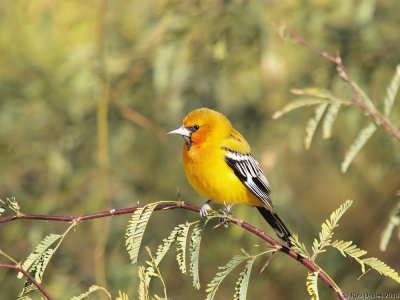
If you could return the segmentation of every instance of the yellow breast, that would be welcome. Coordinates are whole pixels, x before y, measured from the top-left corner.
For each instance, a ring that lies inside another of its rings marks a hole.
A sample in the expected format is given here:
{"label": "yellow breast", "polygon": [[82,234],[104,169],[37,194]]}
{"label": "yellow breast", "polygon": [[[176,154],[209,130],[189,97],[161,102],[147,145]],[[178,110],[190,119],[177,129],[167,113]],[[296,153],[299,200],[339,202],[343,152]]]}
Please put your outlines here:
{"label": "yellow breast", "polygon": [[221,148],[205,144],[200,145],[193,145],[189,151],[184,144],[183,152],[184,164],[186,174],[189,182],[196,191],[207,198],[219,203],[235,204],[238,203],[254,206],[261,205],[261,201],[250,192],[224,160],[225,152]]}

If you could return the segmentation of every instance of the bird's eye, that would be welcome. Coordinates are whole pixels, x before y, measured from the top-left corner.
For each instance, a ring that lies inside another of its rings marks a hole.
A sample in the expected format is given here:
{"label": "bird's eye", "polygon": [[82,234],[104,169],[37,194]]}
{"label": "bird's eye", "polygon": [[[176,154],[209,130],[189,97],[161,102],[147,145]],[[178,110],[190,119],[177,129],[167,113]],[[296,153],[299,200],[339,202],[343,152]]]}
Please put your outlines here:
{"label": "bird's eye", "polygon": [[199,130],[200,128],[200,126],[198,125],[194,125],[192,128],[192,132],[195,132]]}

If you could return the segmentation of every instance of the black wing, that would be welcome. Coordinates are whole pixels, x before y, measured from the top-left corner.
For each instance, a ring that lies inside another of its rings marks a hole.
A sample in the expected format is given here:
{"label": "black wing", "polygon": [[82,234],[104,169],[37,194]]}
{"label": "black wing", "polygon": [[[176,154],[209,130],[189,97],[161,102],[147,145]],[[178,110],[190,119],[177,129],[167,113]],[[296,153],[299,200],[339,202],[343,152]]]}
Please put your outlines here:
{"label": "black wing", "polygon": [[225,161],[234,172],[235,174],[252,193],[263,202],[263,203],[270,211],[275,212],[270,197],[271,191],[270,186],[267,179],[266,179],[265,175],[256,159],[249,153],[245,153],[245,154],[234,151],[227,148],[222,148],[227,151],[225,157]]}

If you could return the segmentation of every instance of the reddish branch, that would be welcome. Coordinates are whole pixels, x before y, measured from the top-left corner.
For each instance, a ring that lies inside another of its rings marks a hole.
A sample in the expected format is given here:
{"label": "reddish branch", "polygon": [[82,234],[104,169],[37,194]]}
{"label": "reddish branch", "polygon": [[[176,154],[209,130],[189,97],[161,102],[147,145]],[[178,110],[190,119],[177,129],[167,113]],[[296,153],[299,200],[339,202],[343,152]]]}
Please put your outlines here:
{"label": "reddish branch", "polygon": [[358,88],[356,84],[350,76],[346,68],[342,62],[342,59],[338,52],[335,56],[319,48],[302,37],[295,31],[287,27],[283,27],[283,32],[289,34],[292,38],[294,42],[303,45],[316,53],[322,57],[335,64],[338,72],[342,74],[342,78],[351,89],[353,94],[353,98],[352,100],[353,104],[357,106],[363,110],[366,114],[372,118],[375,123],[383,128],[392,136],[398,141],[400,142],[400,130],[396,130],[391,124],[387,118],[380,113],[375,108],[370,106],[363,100],[363,96]]}
{"label": "reddish branch", "polygon": [[16,270],[22,273],[28,280],[32,282],[32,284],[36,286],[36,287],[42,294],[46,299],[51,300],[53,299],[47,291],[42,287],[40,283],[38,283],[32,275],[28,272],[24,270],[21,266],[17,265],[10,264],[0,263],[0,268],[3,268]]}
{"label": "reddish branch", "polygon": [[[286,247],[252,225],[246,222],[236,218],[229,218],[230,222],[235,224],[256,235],[281,252],[282,252],[304,265],[309,271],[318,273],[318,277],[324,284],[332,289],[339,299],[344,300],[346,299],[341,290],[337,288],[336,284],[316,265],[308,259],[303,257],[296,252]],[[0,224],[20,219],[59,221],[77,223],[83,221],[117,215],[123,215],[133,213],[138,209],[143,207],[143,205],[139,205],[133,207],[116,209],[77,216],[40,215],[20,213],[16,215],[0,217]],[[182,202],[172,202],[157,205],[154,210],[157,211],[164,210],[177,209],[179,208],[196,212],[199,212],[200,207]],[[24,273],[25,276],[34,283],[46,298],[51,299],[50,297],[39,284],[34,282],[32,277],[28,272],[24,272],[14,265],[10,265],[0,264],[0,267],[7,267],[17,269]]]}

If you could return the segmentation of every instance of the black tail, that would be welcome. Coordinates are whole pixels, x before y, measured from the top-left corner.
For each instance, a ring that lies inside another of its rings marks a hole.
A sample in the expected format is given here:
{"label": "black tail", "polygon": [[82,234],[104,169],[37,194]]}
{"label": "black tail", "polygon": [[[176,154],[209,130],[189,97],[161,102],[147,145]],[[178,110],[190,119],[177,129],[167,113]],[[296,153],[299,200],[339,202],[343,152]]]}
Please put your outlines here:
{"label": "black tail", "polygon": [[259,211],[264,218],[274,230],[278,237],[284,241],[289,247],[292,245],[290,241],[291,234],[289,230],[288,230],[286,226],[276,213],[270,211],[264,207],[257,206],[258,211]]}

